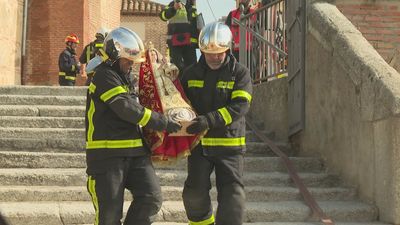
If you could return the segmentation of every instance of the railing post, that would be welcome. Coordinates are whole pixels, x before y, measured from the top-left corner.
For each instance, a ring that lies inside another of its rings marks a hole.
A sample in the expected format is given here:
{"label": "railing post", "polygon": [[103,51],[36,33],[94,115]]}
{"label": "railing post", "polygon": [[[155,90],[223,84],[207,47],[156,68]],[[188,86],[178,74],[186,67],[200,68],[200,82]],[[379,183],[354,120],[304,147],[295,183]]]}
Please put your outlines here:
{"label": "railing post", "polygon": [[[240,39],[239,48],[239,62],[248,67],[246,58],[246,28],[242,26],[239,26]],[[244,23],[246,24],[246,22],[247,21],[243,20],[244,13],[241,10],[240,21],[241,24]]]}

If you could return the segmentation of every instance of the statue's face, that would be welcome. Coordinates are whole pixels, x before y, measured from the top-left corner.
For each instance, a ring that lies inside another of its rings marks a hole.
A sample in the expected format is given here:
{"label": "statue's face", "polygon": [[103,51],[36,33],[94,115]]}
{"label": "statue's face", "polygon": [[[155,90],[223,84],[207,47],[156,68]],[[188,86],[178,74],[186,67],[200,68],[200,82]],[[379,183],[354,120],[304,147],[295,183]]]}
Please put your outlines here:
{"label": "statue's face", "polygon": [[157,63],[159,62],[158,53],[154,50],[150,50],[149,55],[150,53],[150,58],[152,63]]}

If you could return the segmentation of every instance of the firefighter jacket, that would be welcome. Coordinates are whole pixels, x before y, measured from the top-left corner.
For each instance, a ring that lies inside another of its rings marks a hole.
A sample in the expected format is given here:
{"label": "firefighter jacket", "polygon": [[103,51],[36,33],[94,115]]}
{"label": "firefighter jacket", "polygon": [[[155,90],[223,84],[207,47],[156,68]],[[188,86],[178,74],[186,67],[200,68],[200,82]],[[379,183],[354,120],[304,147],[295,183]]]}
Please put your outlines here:
{"label": "firefighter jacket", "polygon": [[150,153],[142,139],[139,125],[151,129],[160,131],[165,129],[167,125],[167,118],[163,115],[152,111],[142,106],[138,103],[137,96],[131,93],[130,82],[127,76],[123,74],[118,70],[118,62],[111,66],[103,63],[95,69],[95,75],[88,89],[87,97],[85,121],[86,125],[86,153],[88,173],[101,169],[106,166],[107,162],[114,157],[126,157],[146,155]]}
{"label": "firefighter jacket", "polygon": [[202,55],[198,63],[194,64],[184,71],[182,79],[182,85],[187,96],[196,112],[200,115],[205,115],[209,124],[209,129],[205,136],[202,138],[201,143],[203,150],[206,154],[213,155],[231,153],[245,152],[246,148],[245,141],[245,131],[246,127],[245,120],[245,115],[249,109],[252,96],[252,84],[249,70],[237,62],[235,58],[231,55],[227,55],[224,63],[218,70],[211,70],[208,66],[205,61],[204,55]]}
{"label": "firefighter jacket", "polygon": [[[233,18],[235,18],[238,20],[240,19],[241,13],[240,9],[235,9],[230,12],[227,17],[225,24],[230,27],[231,33],[232,31],[233,45],[233,50],[235,51],[239,51],[240,43],[240,34],[239,25],[235,23],[234,22]],[[252,36],[248,32],[246,35],[246,48],[248,51],[251,45],[251,40]],[[256,21],[256,16],[252,16],[250,22],[251,20],[251,22],[250,26],[254,24]],[[246,15],[254,12],[254,9],[249,8],[244,14]]]}
{"label": "firefighter jacket", "polygon": [[174,0],[169,5],[164,8],[160,13],[160,18],[164,21],[168,21],[167,34],[167,44],[170,46],[188,46],[186,45],[198,46],[198,41],[199,31],[197,28],[197,15],[198,17],[196,6],[189,3],[189,1],[182,9],[176,10],[174,7]]}
{"label": "firefighter jacket", "polygon": [[67,47],[59,56],[59,64],[58,62],[59,68],[59,77],[61,77],[66,80],[75,81],[76,79],[76,75],[79,74],[80,70],[80,66],[78,66],[78,61],[75,60],[75,56],[76,54],[74,50],[70,48]]}
{"label": "firefighter jacket", "polygon": [[103,46],[103,41],[101,40],[97,40],[96,38],[96,40],[86,45],[79,59],[80,62],[84,64],[87,64],[91,59],[95,57],[97,53]]}

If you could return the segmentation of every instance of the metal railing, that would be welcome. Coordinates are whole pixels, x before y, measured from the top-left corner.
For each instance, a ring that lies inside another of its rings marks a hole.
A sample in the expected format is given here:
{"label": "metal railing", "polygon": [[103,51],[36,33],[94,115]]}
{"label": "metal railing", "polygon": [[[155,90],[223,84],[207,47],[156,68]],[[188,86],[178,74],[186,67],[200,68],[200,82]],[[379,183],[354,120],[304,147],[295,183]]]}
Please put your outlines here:
{"label": "metal railing", "polygon": [[240,28],[239,62],[245,65],[250,71],[254,83],[260,83],[287,76],[287,62],[288,56],[287,51],[285,7],[285,0],[277,0],[269,2],[270,3],[257,9],[253,12],[245,15],[241,15],[240,21],[234,18],[234,23],[238,24]]}

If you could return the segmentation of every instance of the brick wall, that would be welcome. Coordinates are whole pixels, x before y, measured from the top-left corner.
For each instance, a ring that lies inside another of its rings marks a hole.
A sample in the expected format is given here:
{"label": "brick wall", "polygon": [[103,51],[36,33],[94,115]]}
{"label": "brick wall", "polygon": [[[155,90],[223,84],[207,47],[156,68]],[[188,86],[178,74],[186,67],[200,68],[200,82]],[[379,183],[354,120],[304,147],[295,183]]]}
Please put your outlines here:
{"label": "brick wall", "polygon": [[364,36],[374,47],[386,61],[390,61],[394,53],[396,48],[400,48],[400,1],[396,0],[382,0],[378,1],[370,0],[336,0],[336,4],[339,10],[362,32]]}
{"label": "brick wall", "polygon": [[[126,26],[136,32],[142,39],[144,43],[151,41],[154,45],[157,50],[159,50],[164,56],[166,49],[166,41],[167,27],[167,23],[163,21],[156,15],[151,16],[125,15],[121,15],[121,25]],[[136,25],[138,25],[136,29],[135,28]]]}
{"label": "brick wall", "polygon": [[21,47],[23,16],[23,0],[10,0],[8,1],[0,1],[0,43],[1,47],[0,56],[0,85],[6,85],[21,84]]}
{"label": "brick wall", "polygon": [[[23,80],[24,84],[50,85],[54,85],[58,84],[58,59],[59,55],[65,47],[64,39],[68,34],[73,33],[77,34],[80,39],[83,35],[83,4],[85,0],[65,1],[41,0],[30,1],[28,27],[27,56],[24,71],[24,75]],[[82,46],[80,43],[77,50],[78,54],[82,51]]]}
{"label": "brick wall", "polygon": [[[24,70],[23,80],[24,84],[37,85],[58,85],[58,56],[65,47],[64,39],[70,33],[76,33],[82,42],[78,46],[77,53],[80,55],[84,46],[94,39],[94,34],[100,26],[105,26],[109,28],[113,28],[118,26],[120,22],[120,14],[121,0],[83,0],[65,1],[43,0],[31,0],[29,9],[28,28],[27,55]],[[78,77],[77,81],[77,85],[82,85],[84,82],[84,78]]]}

